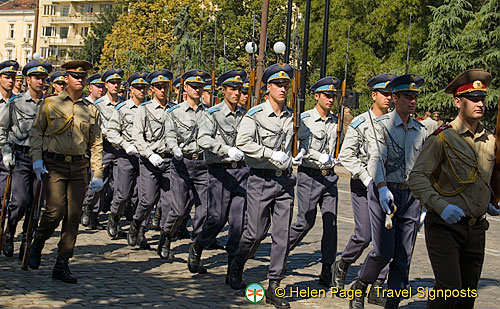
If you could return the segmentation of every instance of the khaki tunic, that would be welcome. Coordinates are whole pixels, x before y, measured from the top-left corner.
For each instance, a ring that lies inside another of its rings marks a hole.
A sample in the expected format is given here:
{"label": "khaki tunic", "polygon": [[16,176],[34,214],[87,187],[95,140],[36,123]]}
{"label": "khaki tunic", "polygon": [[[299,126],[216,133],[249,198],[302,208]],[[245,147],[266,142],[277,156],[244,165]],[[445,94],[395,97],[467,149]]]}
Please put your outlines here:
{"label": "khaki tunic", "polygon": [[[433,134],[427,139],[411,173],[409,179],[409,184],[413,193],[425,206],[429,210],[440,214],[448,204],[454,204],[461,208],[468,217],[479,217],[486,213],[491,196],[491,192],[489,184],[493,170],[495,159],[495,140],[494,135],[487,131],[481,123],[475,133],[470,132],[459,116],[458,117],[450,123],[451,128],[445,129],[438,134]],[[464,184],[463,188],[454,175],[461,181],[468,180],[475,165],[478,167],[477,179],[469,184]],[[439,188],[440,193],[434,184]]]}

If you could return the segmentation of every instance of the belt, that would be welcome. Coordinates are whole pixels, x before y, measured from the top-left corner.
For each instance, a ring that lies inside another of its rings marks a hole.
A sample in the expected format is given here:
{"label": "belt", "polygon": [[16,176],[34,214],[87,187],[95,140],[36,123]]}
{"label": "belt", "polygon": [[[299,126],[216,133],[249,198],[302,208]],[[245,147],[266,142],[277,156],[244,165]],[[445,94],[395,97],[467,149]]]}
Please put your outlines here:
{"label": "belt", "polygon": [[15,151],[19,151],[25,154],[29,153],[30,147],[28,146],[23,146],[15,144],[14,143],[13,148]]}
{"label": "belt", "polygon": [[390,187],[398,189],[403,190],[409,189],[409,185],[405,183],[399,183],[391,182],[387,182],[387,186]]}
{"label": "belt", "polygon": [[335,174],[335,173],[332,167],[332,169],[318,169],[306,167],[299,167],[298,170],[299,172],[303,172],[307,174],[316,176],[320,175],[323,176],[327,176]]}
{"label": "belt", "polygon": [[223,169],[233,169],[246,167],[246,165],[245,161],[242,160],[242,161],[226,163],[212,163],[208,165],[209,167]]}
{"label": "belt", "polygon": [[83,155],[68,155],[60,154],[49,152],[44,152],[44,157],[46,158],[53,159],[57,161],[64,162],[74,162],[83,160],[86,157]]}
{"label": "belt", "polygon": [[159,153],[158,155],[162,158],[164,159],[167,158],[173,158],[173,155],[170,153]]}
{"label": "belt", "polygon": [[473,225],[479,224],[485,220],[487,216],[483,215],[479,217],[472,217],[466,216],[457,222],[457,224],[464,225],[475,226]]}
{"label": "belt", "polygon": [[183,154],[183,157],[187,159],[194,160],[204,160],[204,156],[203,153],[194,153],[190,154]]}
{"label": "belt", "polygon": [[279,177],[283,176],[287,176],[291,174],[291,169],[283,170],[279,170],[263,169],[259,169],[251,168],[251,172],[252,172],[257,175],[264,176]]}

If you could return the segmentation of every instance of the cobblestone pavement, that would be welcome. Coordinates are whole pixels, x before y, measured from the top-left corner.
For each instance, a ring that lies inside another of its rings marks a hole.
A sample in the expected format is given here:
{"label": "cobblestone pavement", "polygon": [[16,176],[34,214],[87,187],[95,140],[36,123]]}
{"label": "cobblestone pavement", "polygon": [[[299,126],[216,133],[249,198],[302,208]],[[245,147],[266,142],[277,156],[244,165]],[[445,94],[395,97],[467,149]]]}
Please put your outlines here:
{"label": "cobblestone pavement", "polygon": [[[203,254],[204,265],[208,268],[208,274],[193,275],[188,271],[186,263],[189,240],[184,240],[173,243],[175,258],[169,262],[161,261],[154,251],[132,249],[126,245],[126,238],[111,241],[105,231],[91,231],[81,226],[74,257],[70,263],[73,274],[78,277],[78,284],[67,284],[51,279],[51,273],[56,257],[57,232],[47,243],[43,251],[42,264],[39,270],[21,271],[16,255],[12,258],[0,257],[0,306],[11,307],[73,307],[82,306],[89,307],[118,306],[122,307],[143,306],[168,306],[196,308],[215,307],[265,306],[264,302],[252,304],[247,301],[242,291],[233,291],[224,283],[227,257],[224,251],[205,250]],[[320,258],[321,216],[317,216],[316,225],[289,257],[287,276],[282,283],[289,295],[290,288],[319,289],[317,278],[321,268]],[[500,243],[497,238],[500,231],[500,219],[489,217],[490,228],[487,234],[485,261],[479,286],[479,296],[476,302],[476,308],[498,308],[500,303]],[[416,288],[433,287],[433,276],[426,250],[424,235],[419,233],[411,267],[410,282],[414,295],[400,304],[404,308],[425,308],[426,299],[417,297]],[[349,175],[339,167],[339,206],[338,229],[339,233],[338,250],[342,251],[353,230],[353,219],[349,188]],[[267,287],[266,275],[271,241],[269,236],[262,244],[255,257],[246,264],[244,278],[248,283],[258,282]],[[347,300],[331,297],[327,290],[324,297],[289,297],[293,308],[313,307],[348,308]],[[367,252],[351,267],[347,279],[348,287],[354,280],[360,264]],[[147,235],[153,248],[157,247],[159,232],[148,231]],[[219,238],[224,243],[227,235],[225,230]],[[19,235],[15,243],[17,251],[20,243]],[[106,215],[101,215],[101,221],[105,220]],[[366,308],[378,308],[371,304]]]}

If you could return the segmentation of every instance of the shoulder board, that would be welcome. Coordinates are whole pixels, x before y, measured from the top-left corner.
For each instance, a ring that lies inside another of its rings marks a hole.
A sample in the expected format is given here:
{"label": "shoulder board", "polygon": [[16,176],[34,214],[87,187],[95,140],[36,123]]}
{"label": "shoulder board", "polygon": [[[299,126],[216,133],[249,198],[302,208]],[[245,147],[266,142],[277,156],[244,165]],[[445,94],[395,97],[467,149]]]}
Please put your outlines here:
{"label": "shoulder board", "polygon": [[97,105],[99,103],[103,101],[103,100],[104,99],[100,98],[91,103],[94,105]]}
{"label": "shoulder board", "polygon": [[360,116],[360,117],[351,123],[350,126],[354,128],[355,129],[360,125],[366,121],[366,119],[362,116]]}
{"label": "shoulder board", "polygon": [[451,125],[447,124],[445,124],[441,126],[432,133],[432,135],[437,135],[443,131],[449,128],[451,128]]}
{"label": "shoulder board", "polygon": [[122,103],[117,104],[115,107],[116,110],[118,110],[125,105],[125,102],[120,102]]}
{"label": "shoulder board", "polygon": [[220,111],[220,108],[218,106],[214,106],[210,108],[206,111],[210,114],[212,114],[218,111]]}
{"label": "shoulder board", "polygon": [[389,115],[385,114],[386,115],[382,115],[376,118],[375,121],[377,122],[388,119],[391,117]]}
{"label": "shoulder board", "polygon": [[249,116],[253,116],[254,114],[263,110],[262,106],[256,106],[252,108],[248,111],[247,115],[248,114]]}
{"label": "shoulder board", "polygon": [[286,106],[286,110],[291,113],[293,113],[293,108],[292,108],[288,106]]}
{"label": "shoulder board", "polygon": [[180,107],[178,106],[180,105],[176,105],[172,107],[167,110],[168,113],[170,113],[174,110]]}
{"label": "shoulder board", "polygon": [[11,94],[13,95],[9,98],[8,102],[10,102],[15,99],[21,96],[21,94]]}
{"label": "shoulder board", "polygon": [[300,116],[301,119],[304,119],[311,116],[310,115],[308,112],[303,112]]}
{"label": "shoulder board", "polygon": [[141,102],[140,106],[143,106],[151,103],[153,101],[146,101],[142,103]]}
{"label": "shoulder board", "polygon": [[425,127],[423,124],[415,119],[413,119],[414,123],[416,123],[416,125],[421,127]]}

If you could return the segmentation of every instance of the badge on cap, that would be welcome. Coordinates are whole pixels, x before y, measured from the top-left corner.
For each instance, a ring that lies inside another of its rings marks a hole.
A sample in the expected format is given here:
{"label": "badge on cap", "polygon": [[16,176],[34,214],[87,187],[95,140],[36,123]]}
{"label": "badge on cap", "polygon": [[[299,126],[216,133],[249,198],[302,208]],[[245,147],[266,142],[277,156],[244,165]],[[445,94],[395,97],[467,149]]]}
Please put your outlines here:
{"label": "badge on cap", "polygon": [[477,80],[473,82],[473,88],[476,89],[482,89],[483,87],[483,83],[479,80]]}
{"label": "badge on cap", "polygon": [[416,90],[417,88],[415,83],[410,83],[409,85],[409,89],[412,90]]}

